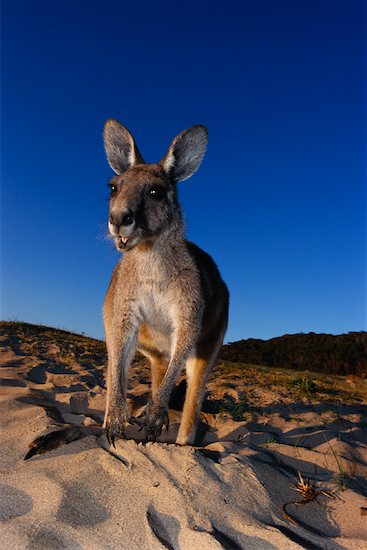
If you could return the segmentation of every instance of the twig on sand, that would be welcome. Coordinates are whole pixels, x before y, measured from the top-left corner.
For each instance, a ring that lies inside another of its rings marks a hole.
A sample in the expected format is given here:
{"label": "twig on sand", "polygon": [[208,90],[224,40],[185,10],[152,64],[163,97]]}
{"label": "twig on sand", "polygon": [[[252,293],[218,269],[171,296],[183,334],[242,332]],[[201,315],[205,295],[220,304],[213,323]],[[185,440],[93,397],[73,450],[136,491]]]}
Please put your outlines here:
{"label": "twig on sand", "polygon": [[334,494],[327,491],[316,486],[310,479],[304,480],[300,472],[298,472],[299,480],[291,486],[292,490],[296,491],[302,495],[303,500],[299,501],[292,501],[284,504],[282,508],[283,512],[285,518],[294,524],[300,527],[300,525],[292,515],[287,512],[287,507],[291,505],[300,506],[315,501],[320,504],[317,498],[322,495],[326,496],[329,498],[334,498]]}
{"label": "twig on sand", "polygon": [[72,425],[51,432],[35,439],[29,446],[29,450],[23,460],[27,460],[34,456],[48,452],[57,448],[64,444],[68,444],[72,442],[90,435],[101,435],[103,432],[101,427],[95,426],[87,426],[89,427]]}

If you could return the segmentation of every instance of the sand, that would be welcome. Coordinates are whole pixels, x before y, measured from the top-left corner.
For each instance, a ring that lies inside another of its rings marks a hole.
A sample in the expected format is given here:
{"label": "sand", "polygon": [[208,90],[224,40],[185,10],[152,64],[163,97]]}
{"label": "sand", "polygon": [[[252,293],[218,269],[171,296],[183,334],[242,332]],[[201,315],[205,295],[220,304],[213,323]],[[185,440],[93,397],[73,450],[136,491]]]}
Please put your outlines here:
{"label": "sand", "polygon": [[[110,449],[99,427],[102,421],[106,390],[104,384],[105,364],[91,365],[91,358],[71,354],[69,363],[59,359],[65,356],[62,345],[45,340],[36,346],[5,332],[1,338],[1,469],[0,530],[1,548],[6,549],[148,549],[291,549],[295,548],[360,549],[367,547],[367,483],[367,458],[366,403],[341,405],[338,419],[322,404],[302,402],[289,406],[269,408],[268,416],[254,422],[238,421],[211,406],[221,396],[238,397],[240,383],[224,386],[211,379],[209,398],[204,407],[197,446],[180,447],[173,444],[181,415],[179,410],[170,410],[171,427],[156,443],[142,444],[143,434],[134,427],[129,428],[127,440],[116,440],[116,449]],[[89,426],[94,433],[24,462],[29,445],[37,437],[66,425]],[[139,360],[131,370],[129,398],[134,415],[140,413],[149,395],[149,369]],[[300,505],[288,503],[304,500],[292,487],[299,473],[324,492],[316,500]]]}

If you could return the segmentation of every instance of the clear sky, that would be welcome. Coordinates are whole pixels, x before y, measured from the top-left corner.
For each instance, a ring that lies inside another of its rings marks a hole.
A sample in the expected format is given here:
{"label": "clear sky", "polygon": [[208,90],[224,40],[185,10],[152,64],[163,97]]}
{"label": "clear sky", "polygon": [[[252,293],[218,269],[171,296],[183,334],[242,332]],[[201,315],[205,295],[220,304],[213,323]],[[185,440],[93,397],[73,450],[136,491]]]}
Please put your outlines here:
{"label": "clear sky", "polygon": [[198,173],[180,185],[180,195],[186,218],[188,237],[212,255],[230,289],[231,301],[227,342],[250,337],[268,338],[288,333],[315,331],[337,333],[366,329],[365,217],[364,2],[360,0],[195,0],[176,1],[90,0],[2,0],[2,259],[1,263],[2,317],[46,324],[103,337],[102,304],[114,264],[120,257],[107,238],[108,180],[112,174],[103,154],[102,130],[105,119],[115,117],[131,130],[146,161],[161,160],[173,136],[194,124],[205,124],[209,131],[209,148]]}

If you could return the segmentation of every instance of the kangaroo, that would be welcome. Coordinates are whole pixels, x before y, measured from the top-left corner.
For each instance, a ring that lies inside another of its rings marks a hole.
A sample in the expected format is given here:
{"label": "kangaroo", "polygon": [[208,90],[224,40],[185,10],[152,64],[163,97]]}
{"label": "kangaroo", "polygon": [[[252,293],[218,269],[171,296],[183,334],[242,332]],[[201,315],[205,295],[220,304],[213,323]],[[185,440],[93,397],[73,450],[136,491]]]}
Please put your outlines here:
{"label": "kangaroo", "polygon": [[[191,177],[200,165],[207,146],[207,129],[203,126],[197,125],[182,132],[173,140],[163,160],[155,164],[145,163],[130,132],[116,120],[108,119],[104,128],[104,144],[109,164],[116,175],[110,180],[109,232],[117,248],[124,254],[114,270],[104,303],[104,325],[108,354],[107,399],[103,426],[109,443],[114,445],[115,436],[123,436],[126,425],[138,421],[145,429],[146,441],[155,441],[164,425],[168,426],[168,406],[171,394],[180,373],[186,366],[187,388],[181,423],[176,441],[180,445],[193,444],[207,379],[219,353],[227,326],[229,293],[212,258],[194,244],[185,240],[183,219],[177,195],[177,183]],[[127,404],[127,372],[137,349],[150,360],[152,377],[151,397],[142,416],[135,420],[130,417]]]}

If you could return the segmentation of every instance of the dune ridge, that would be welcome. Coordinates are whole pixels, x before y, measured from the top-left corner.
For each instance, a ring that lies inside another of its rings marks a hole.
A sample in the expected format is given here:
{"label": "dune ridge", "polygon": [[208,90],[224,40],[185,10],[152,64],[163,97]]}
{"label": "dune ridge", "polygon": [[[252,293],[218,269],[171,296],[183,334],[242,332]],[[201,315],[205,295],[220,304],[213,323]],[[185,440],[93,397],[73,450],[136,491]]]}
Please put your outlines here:
{"label": "dune ridge", "polygon": [[[117,440],[115,449],[110,449],[101,430],[105,397],[105,350],[103,342],[62,331],[18,323],[2,323],[1,349],[0,398],[2,420],[1,459],[0,535],[3,548],[66,548],[193,549],[247,548],[252,549],[300,548],[361,549],[367,537],[366,517],[367,474],[366,391],[362,381],[354,386],[341,377],[332,381],[321,379],[304,388],[297,373],[284,373],[225,362],[216,369],[208,384],[208,397],[204,404],[197,445],[193,447],[179,447],[173,444],[178,428],[185,383],[182,375],[171,403],[169,431],[163,433],[159,442],[142,445],[143,434],[134,426],[128,428],[126,440]],[[36,437],[66,426],[84,429],[82,437],[47,453],[24,460],[29,445]],[[138,356],[131,369],[128,398],[134,416],[142,411],[149,394],[149,367]],[[316,487],[324,489],[317,499],[301,505],[291,503],[302,501],[302,495],[295,490],[299,473]]]}

